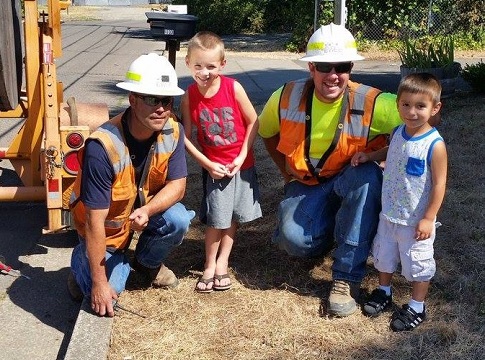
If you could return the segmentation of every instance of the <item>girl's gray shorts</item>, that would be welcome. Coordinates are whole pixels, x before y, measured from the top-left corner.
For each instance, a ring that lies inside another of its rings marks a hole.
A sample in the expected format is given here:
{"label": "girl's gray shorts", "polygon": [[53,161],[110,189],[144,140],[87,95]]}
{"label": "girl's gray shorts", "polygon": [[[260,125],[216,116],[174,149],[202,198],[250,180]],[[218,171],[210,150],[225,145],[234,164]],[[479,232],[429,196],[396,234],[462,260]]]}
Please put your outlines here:
{"label": "girl's gray shorts", "polygon": [[226,229],[231,227],[232,222],[241,223],[245,223],[256,219],[262,216],[259,200],[259,189],[256,171],[254,166],[240,171],[232,178],[226,177],[219,179],[213,179],[206,170],[202,171],[204,195],[201,204],[200,215],[199,217],[202,223],[217,229]]}

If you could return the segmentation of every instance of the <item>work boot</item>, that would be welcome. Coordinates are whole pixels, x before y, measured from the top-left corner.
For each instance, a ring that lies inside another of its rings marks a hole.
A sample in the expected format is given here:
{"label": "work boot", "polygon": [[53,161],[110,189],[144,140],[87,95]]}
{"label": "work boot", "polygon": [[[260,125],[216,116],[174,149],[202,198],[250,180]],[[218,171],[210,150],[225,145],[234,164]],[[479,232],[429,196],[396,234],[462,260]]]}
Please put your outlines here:
{"label": "work boot", "polygon": [[348,316],[354,313],[357,309],[357,305],[355,299],[357,299],[359,295],[360,289],[360,283],[350,282],[342,280],[334,280],[332,286],[328,300],[327,308],[327,312],[331,315],[342,317]]}
{"label": "work boot", "polygon": [[76,281],[72,272],[70,271],[68,276],[67,283],[68,290],[70,295],[73,300],[77,302],[81,302],[82,301],[84,296],[79,286]]}
{"label": "work boot", "polygon": [[135,259],[133,263],[133,268],[137,271],[139,271],[145,274],[149,277],[152,286],[158,288],[175,288],[179,282],[173,271],[168,268],[163,264],[156,268],[151,269],[146,267],[142,265]]}

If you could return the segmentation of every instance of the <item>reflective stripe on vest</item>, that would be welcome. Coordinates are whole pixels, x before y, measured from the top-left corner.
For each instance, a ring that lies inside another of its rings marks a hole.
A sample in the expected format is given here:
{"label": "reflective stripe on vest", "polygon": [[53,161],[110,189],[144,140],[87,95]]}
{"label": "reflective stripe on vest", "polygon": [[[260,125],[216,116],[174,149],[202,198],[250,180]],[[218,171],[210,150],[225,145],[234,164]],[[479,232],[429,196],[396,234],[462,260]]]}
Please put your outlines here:
{"label": "reflective stripe on vest", "polygon": [[106,147],[106,142],[101,135],[102,134],[108,136],[112,145],[115,149],[107,149],[107,152],[112,164],[115,174],[115,176],[121,172],[127,166],[131,166],[131,162],[130,155],[123,140],[122,130],[113,123],[108,122],[104,124],[94,132],[91,136],[91,138],[98,138]]}
{"label": "reflective stripe on vest", "polygon": [[[115,117],[92,133],[90,138],[99,140],[105,149],[112,165],[114,173],[114,177],[109,211],[104,223],[107,248],[122,249],[129,243],[130,235],[130,223],[128,218],[131,213],[137,194],[137,188],[135,182],[135,170],[132,165],[128,149],[123,141],[121,120],[122,114]],[[153,155],[150,162],[146,162],[144,171],[147,175],[144,184],[140,185],[143,196],[147,202],[165,185],[168,160],[171,154],[175,150],[180,135],[178,125],[173,119],[169,119],[163,130],[159,134],[153,147]],[[80,235],[85,238],[85,210],[84,205],[80,199],[80,192],[82,172],[82,166],[75,181],[71,198],[71,211],[74,217],[76,228]],[[157,171],[151,171],[154,167]]]}
{"label": "reflective stripe on vest", "polygon": [[318,173],[314,174],[305,160],[309,155],[307,154],[310,138],[308,132],[312,125],[305,122],[311,122],[311,110],[306,111],[307,97],[313,98],[312,84],[312,80],[303,79],[288,83],[283,89],[280,100],[280,141],[278,145],[278,150],[286,155],[286,163],[288,173],[303,182],[309,184],[314,184],[325,181],[338,173],[349,163],[352,156],[356,151],[366,151],[376,96],[380,95],[380,90],[374,88],[349,81],[348,86],[348,108],[338,129],[341,133],[334,149],[326,158],[319,159],[311,158],[311,164],[323,163],[321,169],[317,169]]}

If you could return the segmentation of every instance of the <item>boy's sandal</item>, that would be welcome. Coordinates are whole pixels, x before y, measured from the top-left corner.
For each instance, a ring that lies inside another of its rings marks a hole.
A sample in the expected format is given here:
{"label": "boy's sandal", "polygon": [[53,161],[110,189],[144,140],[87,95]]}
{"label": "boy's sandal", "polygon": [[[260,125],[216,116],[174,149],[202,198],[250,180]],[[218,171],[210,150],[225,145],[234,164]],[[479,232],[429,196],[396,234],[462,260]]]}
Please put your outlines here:
{"label": "boy's sandal", "polygon": [[371,294],[369,300],[364,303],[363,312],[364,310],[365,315],[373,317],[379,316],[381,313],[392,305],[392,294],[388,296],[384,290],[380,289],[375,289]]}
{"label": "boy's sandal", "polygon": [[[229,290],[230,289],[232,284],[230,283],[226,284],[228,285],[216,285],[214,281],[213,289],[219,291]],[[228,279],[230,278],[229,274],[225,273],[227,274],[218,275],[214,275],[214,280],[218,280],[220,284],[220,281],[227,278]]]}
{"label": "boy's sandal", "polygon": [[424,308],[422,313],[418,313],[413,310],[408,304],[402,305],[402,309],[397,310],[392,316],[390,324],[391,329],[396,332],[414,330],[418,326],[425,320],[426,315]]}
{"label": "boy's sandal", "polygon": [[[212,278],[207,278],[207,279],[200,276],[196,284],[195,291],[199,293],[209,293],[213,291],[214,287],[214,279]],[[201,283],[205,285],[205,289],[201,289],[197,286],[200,282]],[[212,285],[209,289],[208,287],[209,283],[210,285],[212,282]]]}

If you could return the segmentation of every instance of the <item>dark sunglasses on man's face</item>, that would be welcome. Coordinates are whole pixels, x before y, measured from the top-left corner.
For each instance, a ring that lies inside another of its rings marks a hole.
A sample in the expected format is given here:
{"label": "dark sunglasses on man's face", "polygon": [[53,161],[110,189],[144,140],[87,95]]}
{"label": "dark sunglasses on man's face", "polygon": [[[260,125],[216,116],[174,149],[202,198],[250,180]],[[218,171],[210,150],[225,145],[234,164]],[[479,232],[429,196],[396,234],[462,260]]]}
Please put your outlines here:
{"label": "dark sunglasses on man's face", "polygon": [[161,104],[164,108],[168,106],[172,103],[173,99],[173,97],[168,96],[164,97],[160,97],[149,95],[143,95],[134,93],[135,96],[141,99],[148,106],[157,106]]}
{"label": "dark sunglasses on man's face", "polygon": [[336,73],[348,73],[351,71],[352,67],[352,62],[338,63],[315,62],[314,62],[313,64],[315,68],[318,72],[324,73],[328,73],[332,71],[334,68]]}

